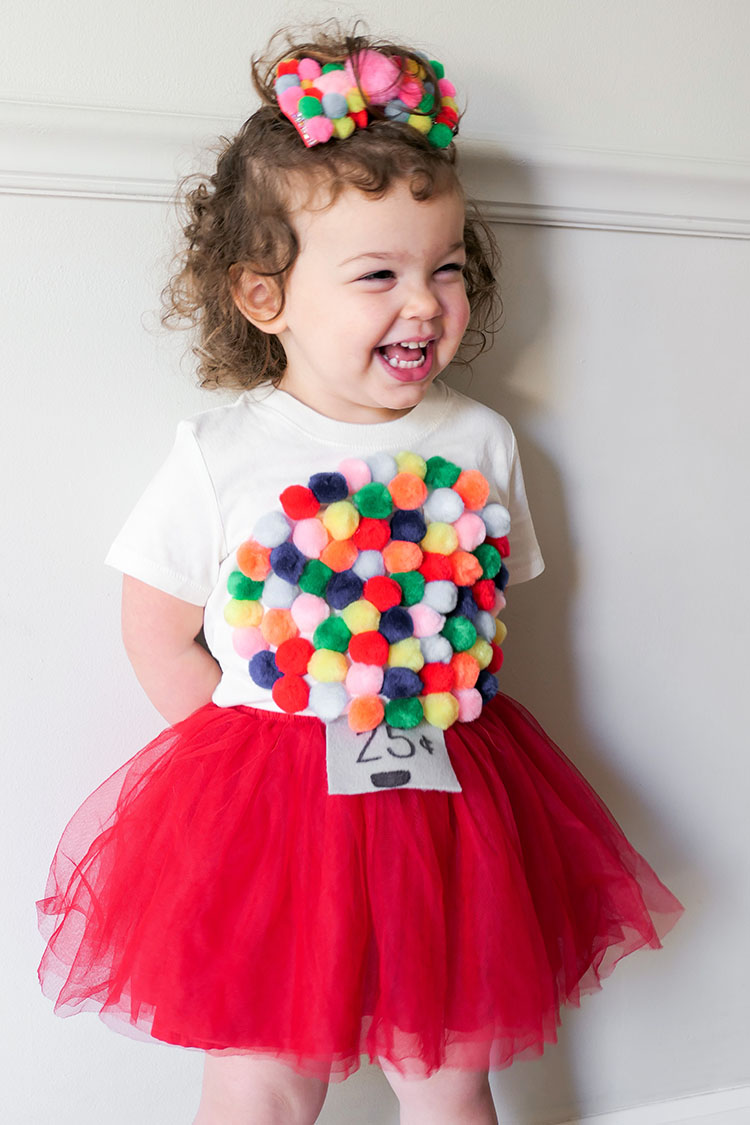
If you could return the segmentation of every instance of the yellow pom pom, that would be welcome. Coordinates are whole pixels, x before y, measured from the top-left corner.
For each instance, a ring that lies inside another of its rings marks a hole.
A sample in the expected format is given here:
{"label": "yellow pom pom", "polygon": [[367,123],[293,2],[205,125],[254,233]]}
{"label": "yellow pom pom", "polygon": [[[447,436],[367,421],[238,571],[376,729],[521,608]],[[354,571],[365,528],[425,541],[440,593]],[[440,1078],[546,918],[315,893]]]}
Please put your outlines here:
{"label": "yellow pom pom", "polygon": [[425,720],[430,724],[440,729],[444,730],[451,726],[458,718],[459,710],[458,700],[449,692],[437,692],[420,697],[423,705]]}
{"label": "yellow pom pom", "polygon": [[351,603],[342,610],[341,615],[346,625],[353,634],[377,630],[380,622],[380,612],[372,603],[365,599],[361,599]]}
{"label": "yellow pom pom", "polygon": [[360,111],[365,108],[365,102],[359,90],[353,89],[346,94],[346,99],[349,111],[355,113]]}
{"label": "yellow pom pom", "polygon": [[323,514],[322,521],[332,538],[339,541],[349,539],[357,529],[361,517],[354,505],[349,500],[341,500],[330,503]]}
{"label": "yellow pom pom", "polygon": [[351,135],[356,127],[353,119],[347,115],[341,118],[333,120],[333,127],[335,136],[339,139],[345,139]]}
{"label": "yellow pom pom", "polygon": [[344,682],[348,669],[348,660],[344,654],[333,650],[325,649],[319,649],[314,652],[310,659],[308,666],[308,673],[315,679],[321,682]]}
{"label": "yellow pom pom", "polygon": [[507,628],[503,621],[497,618],[496,624],[495,637],[494,639],[496,644],[501,645],[507,636]]}
{"label": "yellow pom pom", "polygon": [[458,113],[458,106],[456,101],[453,97],[447,96],[441,97],[441,106],[447,106],[453,109]]}
{"label": "yellow pom pom", "polygon": [[454,527],[450,524],[437,521],[429,524],[425,537],[421,540],[420,545],[424,552],[450,555],[458,548],[458,536]]}
{"label": "yellow pom pom", "polygon": [[423,667],[425,662],[418,638],[410,637],[390,645],[387,663],[389,667],[406,667],[417,673]]}
{"label": "yellow pom pom", "polygon": [[408,472],[413,474],[424,480],[426,474],[427,468],[425,459],[415,453],[408,451],[402,451],[395,456],[395,459],[400,472]]}
{"label": "yellow pom pom", "polygon": [[429,115],[413,114],[408,117],[408,123],[417,130],[425,134],[429,132],[433,125],[433,120]]}
{"label": "yellow pom pom", "polygon": [[492,658],[492,648],[490,643],[484,638],[478,638],[468,651],[472,657],[476,660],[479,665],[480,669],[486,668],[489,664]]}
{"label": "yellow pom pom", "polygon": [[263,617],[263,607],[259,601],[231,599],[224,608],[224,620],[232,627],[241,628],[258,625]]}
{"label": "yellow pom pom", "polygon": [[302,79],[300,84],[303,89],[307,89],[313,86],[314,84],[313,80],[309,79]]}
{"label": "yellow pom pom", "polygon": [[408,58],[404,62],[404,69],[408,74],[417,75],[422,68],[416,59]]}

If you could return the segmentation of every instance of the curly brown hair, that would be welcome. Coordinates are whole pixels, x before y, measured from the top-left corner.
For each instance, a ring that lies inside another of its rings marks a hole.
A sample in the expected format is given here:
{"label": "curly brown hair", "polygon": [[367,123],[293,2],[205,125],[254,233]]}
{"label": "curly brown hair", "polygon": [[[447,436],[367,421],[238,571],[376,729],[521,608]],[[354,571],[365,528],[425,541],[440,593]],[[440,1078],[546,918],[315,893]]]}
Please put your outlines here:
{"label": "curly brown hair", "polygon": [[457,175],[455,146],[436,148],[414,127],[381,116],[346,139],[306,148],[293,125],[277,106],[273,88],[276,66],[283,58],[309,56],[322,63],[340,62],[369,48],[394,57],[403,69],[411,59],[424,67],[430,80],[438,82],[431,64],[411,48],[378,40],[359,32],[359,24],[347,34],[334,19],[315,29],[315,40],[303,41],[285,29],[275,34],[262,54],[252,59],[252,80],[262,104],[232,138],[220,137],[215,173],[184,176],[176,196],[186,243],[175,259],[175,271],[162,292],[162,326],[196,328],[197,340],[192,347],[201,387],[245,389],[267,382],[278,384],[286,366],[285,354],[277,336],[260,331],[238,310],[232,291],[244,268],[275,280],[279,290],[279,312],[284,303],[283,282],[297,259],[300,244],[291,218],[293,188],[302,184],[327,188],[329,206],[347,186],[377,197],[385,195],[394,183],[407,183],[415,200],[422,201],[446,191],[458,191],[465,202],[466,289],[472,315],[456,361],[465,365],[488,347],[495,329],[500,302],[495,279],[500,256],[493,234],[473,203],[465,198]]}

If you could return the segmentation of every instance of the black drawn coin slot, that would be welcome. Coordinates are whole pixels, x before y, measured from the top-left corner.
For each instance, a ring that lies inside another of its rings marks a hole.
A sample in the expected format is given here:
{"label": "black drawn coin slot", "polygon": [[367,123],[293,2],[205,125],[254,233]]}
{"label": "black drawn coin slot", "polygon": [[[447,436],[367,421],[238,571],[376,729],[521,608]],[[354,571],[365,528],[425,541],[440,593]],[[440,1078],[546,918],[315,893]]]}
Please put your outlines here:
{"label": "black drawn coin slot", "polygon": [[411,773],[407,770],[394,770],[392,771],[380,771],[372,774],[370,780],[375,787],[382,788],[393,788],[407,785],[411,778]]}

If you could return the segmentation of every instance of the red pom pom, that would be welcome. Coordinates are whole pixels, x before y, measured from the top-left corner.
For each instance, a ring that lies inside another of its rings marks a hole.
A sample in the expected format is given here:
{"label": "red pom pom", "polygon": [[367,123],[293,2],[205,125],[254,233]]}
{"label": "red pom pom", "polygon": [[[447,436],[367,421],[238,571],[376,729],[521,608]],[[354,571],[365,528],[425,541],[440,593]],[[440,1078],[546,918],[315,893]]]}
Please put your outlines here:
{"label": "red pom pom", "polygon": [[387,662],[389,651],[389,644],[386,638],[379,631],[372,630],[353,635],[349,643],[348,652],[352,662],[383,666]]}
{"label": "red pom pom", "polygon": [[354,120],[356,125],[360,128],[366,128],[368,124],[368,114],[366,109],[363,109],[357,112],[350,112],[348,115]]}
{"label": "red pom pom", "polygon": [[393,579],[385,576],[375,576],[365,582],[363,593],[363,597],[374,605],[381,613],[400,604],[402,596],[402,590],[400,584]]}
{"label": "red pom pom", "polygon": [[483,610],[492,611],[495,602],[496,590],[495,582],[491,579],[484,579],[475,583],[472,589],[472,595],[478,607]]}
{"label": "red pom pom", "polygon": [[387,520],[370,518],[361,518],[358,527],[350,539],[359,550],[382,550],[390,539],[390,526]]}
{"label": "red pom pom", "polygon": [[272,688],[272,698],[283,711],[290,713],[294,713],[305,709],[309,699],[309,686],[301,676],[293,675],[285,675],[275,681]]}
{"label": "red pom pom", "polygon": [[426,581],[445,580],[452,580],[452,571],[449,559],[451,557],[442,554],[425,552],[421,564],[418,568],[418,572],[422,574]]}
{"label": "red pom pom", "polygon": [[451,106],[443,106],[436,118],[436,122],[452,125],[456,124],[458,121],[458,114]]}
{"label": "red pom pom", "polygon": [[309,661],[315,650],[311,642],[303,637],[298,637],[284,641],[278,648],[275,655],[277,667],[283,673],[290,673],[297,676],[303,676],[307,671]]}
{"label": "red pom pom", "polygon": [[305,88],[304,96],[312,96],[322,101],[323,93],[317,88],[313,86]]}
{"label": "red pom pom", "polygon": [[425,694],[451,691],[455,683],[455,671],[451,664],[437,662],[425,664],[418,674],[425,685]]}
{"label": "red pom pom", "polygon": [[308,487],[300,485],[291,485],[282,491],[279,498],[284,511],[291,519],[298,520],[314,517],[320,508],[320,503]]}
{"label": "red pom pom", "polygon": [[510,553],[510,547],[507,535],[502,537],[486,537],[485,542],[495,547],[503,558],[509,557]]}
{"label": "red pom pom", "polygon": [[497,671],[501,668],[504,658],[504,653],[501,647],[494,643],[491,645],[493,652],[492,658],[488,666],[488,671],[493,673]]}
{"label": "red pom pom", "polygon": [[286,74],[298,74],[299,60],[295,59],[290,59],[288,60],[284,60],[277,65],[277,77]]}

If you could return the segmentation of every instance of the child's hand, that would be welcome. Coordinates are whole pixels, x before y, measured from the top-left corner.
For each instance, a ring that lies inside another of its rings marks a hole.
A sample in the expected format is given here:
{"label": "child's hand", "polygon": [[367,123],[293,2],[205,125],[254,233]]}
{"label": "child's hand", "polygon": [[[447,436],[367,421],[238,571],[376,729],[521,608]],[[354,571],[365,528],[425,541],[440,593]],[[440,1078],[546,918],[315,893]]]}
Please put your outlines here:
{"label": "child's hand", "polygon": [[203,608],[176,598],[126,574],[123,579],[122,610],[122,631],[125,648],[140,684],[155,707],[171,725],[178,722],[210,700],[221,675],[219,666],[213,658],[195,639],[203,625]]}

